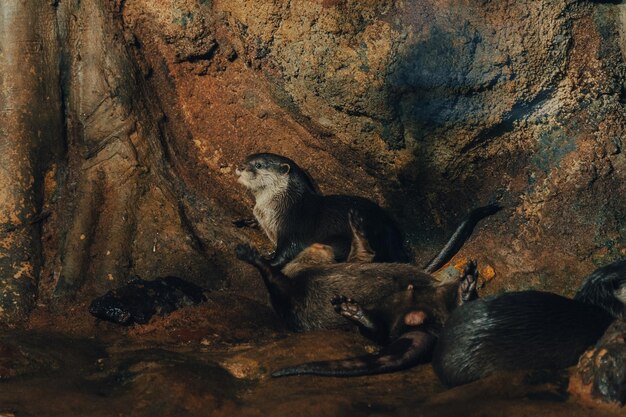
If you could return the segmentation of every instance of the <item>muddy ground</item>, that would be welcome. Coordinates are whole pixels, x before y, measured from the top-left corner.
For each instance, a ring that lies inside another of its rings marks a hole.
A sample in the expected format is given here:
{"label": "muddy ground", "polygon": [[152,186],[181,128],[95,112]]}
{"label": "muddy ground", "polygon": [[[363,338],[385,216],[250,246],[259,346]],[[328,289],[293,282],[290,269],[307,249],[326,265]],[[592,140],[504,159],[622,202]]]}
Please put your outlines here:
{"label": "muddy ground", "polygon": [[279,325],[272,311],[266,306],[232,293],[209,293],[209,300],[200,306],[184,308],[164,318],[156,317],[148,324],[126,328],[93,319],[86,311],[86,306],[77,306],[53,322],[43,310],[33,317],[27,329],[3,332],[0,336],[0,416],[281,416],[285,415],[318,416],[550,416],[621,416],[625,409],[592,400],[577,387],[568,390],[570,371],[523,372],[500,375],[450,390],[441,385],[428,364],[393,374],[355,378],[295,377],[273,379],[268,374],[274,369],[305,360],[339,358],[373,351],[376,347],[356,332],[340,331],[318,331],[305,334],[291,334]]}

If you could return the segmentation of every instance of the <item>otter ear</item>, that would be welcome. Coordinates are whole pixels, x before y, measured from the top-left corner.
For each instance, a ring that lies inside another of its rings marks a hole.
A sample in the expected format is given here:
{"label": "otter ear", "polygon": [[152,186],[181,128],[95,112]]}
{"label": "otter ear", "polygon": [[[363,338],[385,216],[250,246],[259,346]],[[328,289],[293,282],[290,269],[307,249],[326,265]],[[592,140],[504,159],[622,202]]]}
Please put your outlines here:
{"label": "otter ear", "polygon": [[288,174],[290,172],[290,168],[291,168],[289,164],[283,163],[285,164],[280,164],[279,168],[279,172],[284,175]]}

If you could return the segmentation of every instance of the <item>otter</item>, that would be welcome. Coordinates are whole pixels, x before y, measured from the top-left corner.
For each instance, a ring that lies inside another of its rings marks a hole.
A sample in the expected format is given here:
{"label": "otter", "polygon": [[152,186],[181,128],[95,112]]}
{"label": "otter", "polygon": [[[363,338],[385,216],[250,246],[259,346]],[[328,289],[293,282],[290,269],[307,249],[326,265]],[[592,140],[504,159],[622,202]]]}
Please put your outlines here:
{"label": "otter", "polygon": [[[276,247],[271,263],[275,267],[284,266],[304,249],[315,243],[325,244],[332,247],[337,261],[344,262],[349,254],[352,236],[348,221],[348,212],[356,209],[365,220],[364,226],[374,255],[373,262],[408,263],[414,259],[408,248],[403,233],[389,214],[374,202],[365,198],[348,195],[322,195],[309,175],[291,159],[271,153],[258,153],[249,156],[236,170],[239,182],[252,192],[255,199],[254,215],[258,223]],[[429,272],[435,271],[452,257],[480,219],[499,210],[500,206],[493,204],[473,212],[444,249],[425,269]],[[250,219],[234,222],[239,226],[253,224]]]}
{"label": "otter", "polygon": [[348,255],[351,239],[347,216],[350,209],[356,209],[367,221],[366,226],[370,242],[376,253],[376,262],[409,262],[412,258],[406,246],[403,234],[389,214],[375,203],[365,198],[346,195],[322,195],[309,175],[292,160],[279,155],[268,153],[258,153],[249,156],[237,169],[238,181],[251,191],[255,198],[253,213],[257,221],[268,237],[276,246],[274,257],[271,262],[273,266],[282,266],[294,258],[300,251],[314,243],[326,244],[333,247],[337,261],[344,261]]}
{"label": "otter", "polygon": [[626,259],[598,269],[585,279],[574,300],[550,293],[535,291],[512,292],[476,300],[456,309],[445,324],[435,348],[432,361],[434,370],[444,384],[450,387],[468,383],[484,377],[496,371],[524,369],[561,369],[575,364],[581,354],[601,337],[609,325],[616,319],[625,320],[626,286]]}
{"label": "otter", "polygon": [[[331,245],[314,244],[299,253],[296,258],[282,268],[274,266],[249,245],[241,244],[236,247],[236,255],[239,259],[251,264],[258,269],[270,295],[270,301],[276,313],[293,331],[306,331],[316,329],[345,328],[348,324],[341,316],[336,314],[329,300],[340,294],[348,294],[364,305],[369,305],[411,285],[416,292],[438,291],[440,286],[450,285],[446,283],[441,283],[415,265],[403,263],[377,263],[371,261],[376,259],[375,251],[368,238],[364,218],[354,211],[349,211],[348,216],[348,225],[352,236],[349,254],[344,263],[335,263],[334,249]],[[451,285],[456,288],[457,282]]]}
{"label": "otter", "polygon": [[478,275],[475,261],[469,261],[459,282],[436,284],[420,289],[410,283],[404,290],[394,292],[367,307],[346,296],[337,296],[331,302],[338,314],[357,326],[364,336],[384,346],[378,353],[340,360],[317,361],[280,369],[273,372],[272,377],[278,377],[307,374],[312,375],[343,377],[370,375],[404,370],[429,360],[439,333],[451,310],[477,297],[476,284]]}

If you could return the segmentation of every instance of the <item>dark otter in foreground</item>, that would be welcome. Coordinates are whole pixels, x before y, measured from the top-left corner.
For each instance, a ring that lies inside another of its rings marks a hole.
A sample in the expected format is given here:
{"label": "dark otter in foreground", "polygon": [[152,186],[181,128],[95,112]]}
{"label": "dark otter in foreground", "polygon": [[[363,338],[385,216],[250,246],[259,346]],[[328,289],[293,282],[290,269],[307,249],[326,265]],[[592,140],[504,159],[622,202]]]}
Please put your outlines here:
{"label": "dark otter in foreground", "polygon": [[[271,241],[276,245],[275,255],[271,262],[272,266],[282,266],[292,260],[300,252],[316,242],[332,246],[337,261],[344,261],[348,256],[352,237],[348,221],[348,211],[357,210],[364,220],[364,228],[375,257],[374,262],[388,262],[407,263],[413,259],[405,243],[404,235],[388,213],[375,203],[365,198],[346,195],[321,195],[308,174],[293,161],[285,157],[269,153],[260,153],[248,156],[235,172],[239,177],[238,181],[250,190],[255,198],[254,216]],[[484,217],[494,213],[501,208],[496,205],[491,205],[474,211],[461,226],[444,249],[425,269],[429,272],[434,271],[447,262],[464,242],[477,222]]]}
{"label": "dark otter in foreground", "polygon": [[469,262],[460,282],[442,284],[418,289],[411,284],[404,290],[397,291],[367,307],[363,307],[353,300],[344,296],[335,297],[332,301],[337,313],[358,326],[362,334],[385,347],[375,354],[370,354],[348,359],[311,362],[281,369],[271,373],[275,377],[310,374],[314,375],[344,377],[370,375],[397,371],[406,369],[429,360],[439,333],[451,310],[475,297],[477,276],[476,262]]}
{"label": "dark otter in foreground", "polygon": [[554,294],[535,291],[512,292],[476,300],[454,311],[446,323],[435,349],[433,359],[433,366],[440,379],[448,386],[460,385],[482,378],[495,371],[523,369],[558,369],[574,365],[585,350],[599,339],[613,320],[625,318],[626,284],[626,259],[598,269],[587,278],[573,300]]}

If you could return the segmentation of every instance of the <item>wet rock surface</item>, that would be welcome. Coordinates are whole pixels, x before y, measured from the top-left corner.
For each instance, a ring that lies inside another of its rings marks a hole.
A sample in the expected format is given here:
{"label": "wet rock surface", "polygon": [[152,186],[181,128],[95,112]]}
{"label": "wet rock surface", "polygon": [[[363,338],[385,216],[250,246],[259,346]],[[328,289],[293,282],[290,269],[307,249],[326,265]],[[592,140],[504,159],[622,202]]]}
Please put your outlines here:
{"label": "wet rock surface", "polygon": [[623,409],[585,401],[567,392],[569,372],[524,372],[496,375],[475,383],[449,390],[442,386],[428,363],[407,371],[369,377],[343,378],[301,377],[273,379],[269,376],[272,370],[304,361],[339,358],[373,351],[377,347],[356,332],[344,331],[321,331],[293,334],[277,326],[273,314],[253,301],[245,301],[235,294],[210,294],[205,304],[181,309],[165,317],[154,317],[148,324],[123,327],[104,322],[98,322],[87,314],[76,315],[74,321],[86,321],[82,328],[52,332],[50,324],[38,319],[31,320],[28,330],[0,332],[0,413],[18,416],[62,416],[71,415],[94,416],[281,416],[296,413],[303,416],[459,416],[514,416],[534,415],[583,417],[590,415],[611,417],[621,415]]}
{"label": "wet rock surface", "polygon": [[[221,350],[204,349],[200,344],[177,346],[156,344],[148,348],[139,344],[119,340],[107,343],[100,341],[70,338],[47,334],[4,334],[1,339],[19,343],[46,340],[46,348],[39,348],[38,355],[55,355],[63,358],[58,364],[39,363],[39,372],[12,376],[1,381],[0,412],[22,415],[54,416],[71,415],[98,416],[167,416],[174,415],[207,416],[238,415],[242,416],[287,415],[297,410],[301,416],[368,415],[398,415],[453,416],[457,415],[512,416],[528,414],[580,416],[590,415],[617,416],[620,412],[580,404],[564,395],[562,380],[538,382],[522,374],[492,378],[458,389],[447,391],[440,385],[429,366],[424,365],[409,371],[387,375],[353,379],[310,377],[270,379],[264,366],[286,363],[285,357],[300,353],[306,357],[335,357],[344,355],[363,340],[355,335],[322,332],[314,335],[298,336],[265,344],[244,344]],[[260,372],[239,372],[251,363],[257,364],[256,359],[244,360],[246,354],[259,360],[263,365]],[[319,355],[311,355],[312,348]]]}
{"label": "wet rock surface", "polygon": [[573,383],[573,390],[584,396],[589,396],[607,402],[622,405],[626,404],[626,322],[618,320],[609,327],[603,337],[591,348],[581,356]]}

